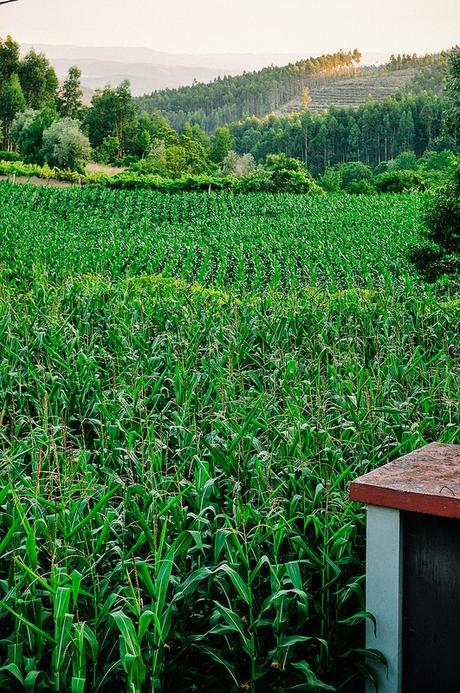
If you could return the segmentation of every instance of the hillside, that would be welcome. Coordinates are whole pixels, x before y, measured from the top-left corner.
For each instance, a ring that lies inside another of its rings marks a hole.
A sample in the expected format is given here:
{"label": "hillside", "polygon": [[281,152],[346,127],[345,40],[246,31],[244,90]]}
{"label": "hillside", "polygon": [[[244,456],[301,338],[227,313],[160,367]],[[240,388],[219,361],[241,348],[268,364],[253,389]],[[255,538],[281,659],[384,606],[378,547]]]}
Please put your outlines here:
{"label": "hillside", "polygon": [[208,84],[199,83],[178,89],[157,91],[138,99],[138,107],[140,111],[152,112],[158,109],[166,116],[174,128],[181,129],[187,121],[199,123],[206,131],[211,132],[218,127],[251,115],[261,117],[276,110],[302,93],[304,88],[314,80],[328,76],[350,76],[356,72],[361,58],[360,52],[355,49],[347,52],[342,51],[317,57],[313,57],[279,67],[271,65],[260,70],[238,76],[219,78]]}
{"label": "hillside", "polygon": [[[306,88],[311,96],[310,111],[318,113],[332,105],[356,107],[366,102],[370,95],[377,101],[414,85],[417,77],[429,70],[430,80],[422,79],[421,84],[429,84],[429,91],[437,93],[441,92],[443,57],[439,54],[427,54],[419,56],[414,54],[391,55],[388,62],[379,67],[362,67],[360,51],[346,52],[341,51],[292,63],[281,67],[271,66],[243,75],[221,77],[207,84],[199,83],[177,89],[168,89],[154,92],[138,99],[138,111],[160,111],[176,129],[181,129],[186,122],[198,123],[208,132],[212,132],[217,128],[248,117],[255,116],[260,118],[270,114],[284,115],[305,109]],[[414,91],[422,91],[420,83]]]}
{"label": "hillside", "polygon": [[[387,73],[361,74],[341,79],[324,79],[312,84],[309,88],[310,97],[309,110],[313,113],[318,113],[332,106],[356,108],[365,103],[370,95],[374,101],[379,101],[404,89],[413,79],[416,73],[414,68]],[[303,109],[302,99],[298,96],[289,101],[275,111],[275,115],[286,115],[297,112]]]}

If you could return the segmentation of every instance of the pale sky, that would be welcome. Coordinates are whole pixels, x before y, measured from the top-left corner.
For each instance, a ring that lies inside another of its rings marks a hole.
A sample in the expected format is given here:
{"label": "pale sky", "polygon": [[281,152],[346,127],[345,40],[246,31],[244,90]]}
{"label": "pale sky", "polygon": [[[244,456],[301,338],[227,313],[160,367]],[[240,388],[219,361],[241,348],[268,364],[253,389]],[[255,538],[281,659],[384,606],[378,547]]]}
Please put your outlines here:
{"label": "pale sky", "polygon": [[0,37],[11,32],[18,40],[29,43],[68,44],[95,46],[141,46],[174,53],[248,52],[259,53],[317,53],[357,47],[361,50],[386,52],[401,51],[432,52],[460,43],[460,2],[455,0],[125,0],[20,0],[9,5],[0,6]]}

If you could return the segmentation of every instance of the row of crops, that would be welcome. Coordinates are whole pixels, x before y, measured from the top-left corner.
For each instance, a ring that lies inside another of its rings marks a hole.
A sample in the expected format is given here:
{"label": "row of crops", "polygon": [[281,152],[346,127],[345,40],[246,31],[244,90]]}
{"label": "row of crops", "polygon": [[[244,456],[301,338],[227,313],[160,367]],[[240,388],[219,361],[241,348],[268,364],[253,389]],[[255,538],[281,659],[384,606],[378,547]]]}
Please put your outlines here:
{"label": "row of crops", "polygon": [[61,190],[0,186],[0,690],[117,691],[341,691],[358,692],[370,672],[364,661],[364,509],[346,499],[349,481],[360,473],[432,440],[460,441],[459,302],[448,291],[436,296],[411,273],[403,251],[418,235],[421,198],[411,196],[369,198],[200,195],[171,196],[152,193]]}
{"label": "row of crops", "polygon": [[413,195],[351,197],[342,195],[312,196],[257,194],[234,197],[231,193],[171,195],[147,192],[115,192],[102,189],[62,190],[3,185],[0,189],[3,225],[2,264],[14,279],[31,278],[36,267],[59,279],[70,273],[96,273],[117,278],[124,275],[162,274],[239,293],[294,290],[312,285],[327,289],[354,287],[379,288],[400,280],[409,270],[405,257],[406,248],[418,237],[418,214],[422,199]]}

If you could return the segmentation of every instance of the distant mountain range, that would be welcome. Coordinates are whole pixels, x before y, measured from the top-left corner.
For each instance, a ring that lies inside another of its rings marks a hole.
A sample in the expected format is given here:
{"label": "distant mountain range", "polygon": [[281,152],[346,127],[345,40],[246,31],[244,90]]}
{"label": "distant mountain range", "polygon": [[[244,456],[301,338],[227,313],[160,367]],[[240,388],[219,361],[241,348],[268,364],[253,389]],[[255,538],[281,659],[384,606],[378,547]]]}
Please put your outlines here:
{"label": "distant mountain range", "polygon": [[[23,44],[21,49],[24,54],[32,48],[46,54],[61,81],[72,64],[78,65],[82,71],[82,84],[86,92],[86,99],[90,98],[91,91],[110,83],[115,86],[127,78],[131,83],[133,95],[142,95],[160,89],[191,85],[195,81],[208,82],[221,75],[232,75],[258,70],[269,65],[281,66],[311,56],[307,48],[305,53],[281,54],[176,54],[157,51],[147,48],[117,47],[89,47],[66,45]],[[385,63],[389,54],[377,53],[368,53],[363,55],[362,64],[368,65]]]}

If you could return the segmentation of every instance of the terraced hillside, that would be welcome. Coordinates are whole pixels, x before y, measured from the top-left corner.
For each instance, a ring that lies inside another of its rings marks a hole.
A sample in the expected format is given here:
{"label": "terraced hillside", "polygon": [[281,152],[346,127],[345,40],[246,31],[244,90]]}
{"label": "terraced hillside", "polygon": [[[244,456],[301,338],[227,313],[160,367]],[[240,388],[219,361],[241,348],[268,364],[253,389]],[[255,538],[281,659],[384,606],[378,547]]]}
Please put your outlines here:
{"label": "terraced hillside", "polygon": [[[374,100],[379,101],[386,97],[394,94],[404,88],[414,76],[416,71],[413,67],[406,70],[395,71],[385,74],[378,73],[365,75],[359,73],[353,77],[348,76],[344,78],[315,80],[309,88],[311,99],[309,106],[311,112],[318,113],[332,106],[358,108],[371,95]],[[276,115],[286,115],[297,112],[303,109],[302,98],[299,96],[286,103],[276,111]]]}

